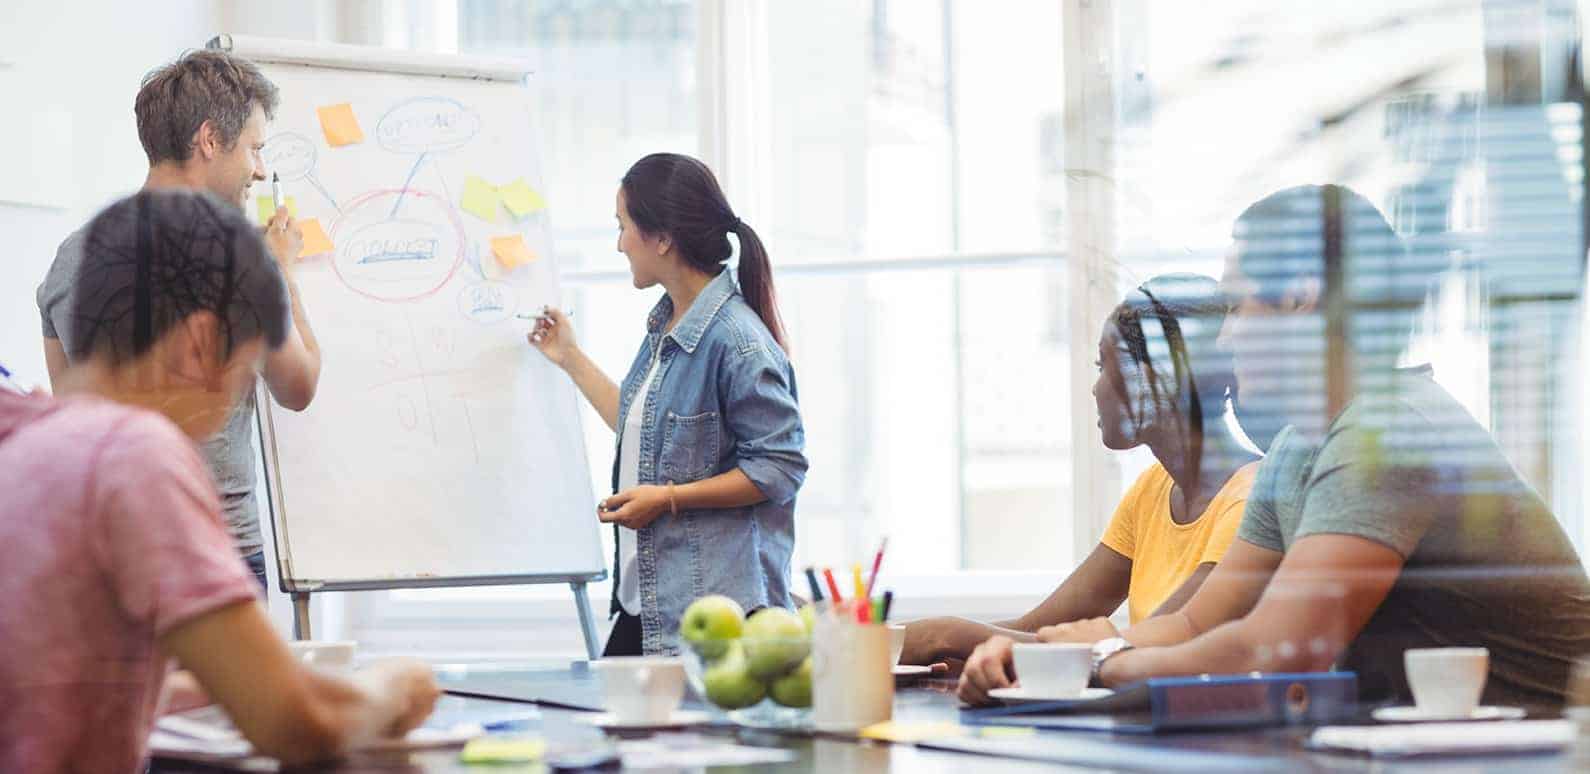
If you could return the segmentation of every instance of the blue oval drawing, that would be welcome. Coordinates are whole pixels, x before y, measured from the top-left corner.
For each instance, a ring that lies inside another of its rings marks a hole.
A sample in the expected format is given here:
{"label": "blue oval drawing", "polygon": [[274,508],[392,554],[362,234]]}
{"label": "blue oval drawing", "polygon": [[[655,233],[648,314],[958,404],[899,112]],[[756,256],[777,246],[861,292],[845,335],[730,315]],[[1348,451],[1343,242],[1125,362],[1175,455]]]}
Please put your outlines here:
{"label": "blue oval drawing", "polygon": [[389,110],[379,121],[376,128],[377,140],[384,149],[398,153],[436,152],[455,149],[469,142],[480,131],[481,119],[473,110],[454,100],[442,97],[419,97],[400,103]]}
{"label": "blue oval drawing", "polygon": [[277,174],[283,180],[291,182],[304,178],[312,172],[317,158],[317,153],[313,143],[301,134],[286,132],[268,138],[261,151],[262,158],[268,170]]}

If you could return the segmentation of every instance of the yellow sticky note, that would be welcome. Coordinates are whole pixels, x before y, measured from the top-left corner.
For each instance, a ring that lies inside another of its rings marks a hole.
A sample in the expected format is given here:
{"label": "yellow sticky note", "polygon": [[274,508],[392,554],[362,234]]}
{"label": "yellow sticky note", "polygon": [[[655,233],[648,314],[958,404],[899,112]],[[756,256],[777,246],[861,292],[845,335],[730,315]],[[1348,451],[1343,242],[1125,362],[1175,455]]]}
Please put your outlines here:
{"label": "yellow sticky note", "polygon": [[329,145],[336,147],[364,142],[364,135],[350,104],[342,103],[317,108],[317,114],[325,137]]}
{"label": "yellow sticky note", "polygon": [[495,187],[480,177],[471,175],[467,177],[462,197],[461,205],[464,210],[488,222],[496,222],[499,202],[499,192]]}
{"label": "yellow sticky note", "polygon": [[300,258],[328,253],[334,250],[334,245],[317,218],[309,218],[299,222],[303,240],[303,247],[299,254]]}
{"label": "yellow sticky note", "polygon": [[[276,209],[272,195],[256,196],[258,220],[261,225],[268,223],[275,213]],[[284,199],[284,205],[292,216],[297,217],[296,198],[287,195]]]}
{"label": "yellow sticky note", "polygon": [[859,733],[859,737],[897,743],[912,743],[929,740],[957,737],[966,734],[966,728],[954,722],[908,722],[886,721],[862,728]]}
{"label": "yellow sticky note", "polygon": [[545,753],[546,747],[544,740],[538,739],[492,737],[488,736],[474,739],[466,743],[460,754],[460,761],[467,764],[515,763],[539,761]]}
{"label": "yellow sticky note", "polygon": [[510,271],[526,264],[533,262],[537,257],[529,248],[521,235],[515,234],[509,236],[495,237],[491,238],[491,249],[499,264]]}
{"label": "yellow sticky note", "polygon": [[980,728],[978,735],[983,738],[1008,738],[1034,736],[1037,732],[1035,728],[1029,727],[1001,726],[986,726]]}
{"label": "yellow sticky note", "polygon": [[499,187],[498,191],[505,206],[516,218],[525,216],[529,214],[546,208],[546,202],[540,194],[529,186],[523,178],[519,178],[503,186]]}

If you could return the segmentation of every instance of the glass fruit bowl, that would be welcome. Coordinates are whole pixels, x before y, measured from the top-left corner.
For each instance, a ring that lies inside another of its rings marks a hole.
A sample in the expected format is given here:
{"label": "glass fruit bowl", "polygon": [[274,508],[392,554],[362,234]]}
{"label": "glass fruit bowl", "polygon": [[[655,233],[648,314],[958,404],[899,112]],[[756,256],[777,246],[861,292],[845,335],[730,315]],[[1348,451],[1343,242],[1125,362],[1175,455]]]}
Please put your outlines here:
{"label": "glass fruit bowl", "polygon": [[684,642],[682,650],[688,682],[694,694],[704,703],[724,711],[731,721],[742,726],[765,729],[811,729],[811,667],[809,639],[741,639],[717,640],[698,643]]}

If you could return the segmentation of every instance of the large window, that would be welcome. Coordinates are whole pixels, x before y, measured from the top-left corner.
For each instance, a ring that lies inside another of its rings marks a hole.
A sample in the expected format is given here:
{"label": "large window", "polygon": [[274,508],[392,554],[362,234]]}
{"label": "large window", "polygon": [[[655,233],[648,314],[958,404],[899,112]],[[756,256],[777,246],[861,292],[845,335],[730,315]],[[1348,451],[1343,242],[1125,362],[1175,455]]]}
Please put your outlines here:
{"label": "large window", "polygon": [[[1421,258],[1446,267],[1410,357],[1435,361],[1437,378],[1481,420],[1583,544],[1582,491],[1583,421],[1578,302],[1584,275],[1582,118],[1571,60],[1572,3],[1406,0],[1366,4],[1183,3],[1167,0],[1112,4],[1016,0],[992,6],[964,0],[592,0],[553,2],[456,0],[457,51],[525,56],[536,64],[535,97],[559,258],[583,346],[617,380],[632,358],[657,291],[636,292],[614,243],[613,196],[621,173],[641,155],[663,149],[694,154],[716,166],[738,211],[768,243],[792,345],[812,468],[798,503],[796,565],[859,562],[887,534],[893,578],[907,591],[905,612],[1009,613],[1044,593],[1091,549],[1119,492],[1152,460],[1144,449],[1120,455],[1100,446],[1078,359],[1090,363],[1109,297],[1170,270],[1220,275],[1234,217],[1266,192],[1301,182],[1341,182],[1369,195]],[[505,601],[563,595],[561,588],[398,593],[400,602],[438,599],[500,627]],[[588,410],[585,421],[593,488],[607,492],[612,433]],[[504,639],[507,648],[575,648],[573,635],[548,643],[527,635]],[[548,630],[571,631],[572,610],[560,605]]]}

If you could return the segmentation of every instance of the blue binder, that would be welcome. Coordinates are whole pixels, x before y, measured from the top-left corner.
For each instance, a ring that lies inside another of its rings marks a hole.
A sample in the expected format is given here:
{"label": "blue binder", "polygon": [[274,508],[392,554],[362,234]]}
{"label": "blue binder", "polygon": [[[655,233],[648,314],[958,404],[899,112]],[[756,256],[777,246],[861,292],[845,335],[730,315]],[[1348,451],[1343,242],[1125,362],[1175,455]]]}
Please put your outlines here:
{"label": "blue binder", "polygon": [[1357,712],[1357,679],[1353,672],[1287,673],[1156,678],[1126,686],[1109,696],[1091,700],[1069,700],[1033,703],[986,709],[968,709],[961,712],[961,722],[970,725],[1013,725],[1043,728],[1139,733],[1332,723],[1353,717]]}

